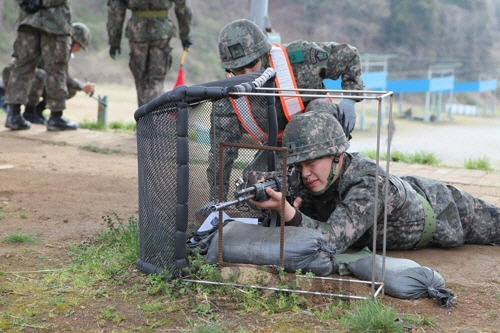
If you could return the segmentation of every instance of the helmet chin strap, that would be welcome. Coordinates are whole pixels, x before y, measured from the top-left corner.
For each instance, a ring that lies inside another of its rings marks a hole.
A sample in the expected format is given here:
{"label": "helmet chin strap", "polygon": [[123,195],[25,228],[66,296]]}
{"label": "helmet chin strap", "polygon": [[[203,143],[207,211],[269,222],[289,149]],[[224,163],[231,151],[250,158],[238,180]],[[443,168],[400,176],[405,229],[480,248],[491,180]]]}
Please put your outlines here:
{"label": "helmet chin strap", "polygon": [[313,195],[318,196],[326,192],[333,183],[333,179],[334,179],[337,173],[336,174],[337,165],[342,162],[343,158],[343,154],[340,156],[333,156],[331,168],[327,181],[326,185],[322,190],[314,192],[315,191],[311,191]]}

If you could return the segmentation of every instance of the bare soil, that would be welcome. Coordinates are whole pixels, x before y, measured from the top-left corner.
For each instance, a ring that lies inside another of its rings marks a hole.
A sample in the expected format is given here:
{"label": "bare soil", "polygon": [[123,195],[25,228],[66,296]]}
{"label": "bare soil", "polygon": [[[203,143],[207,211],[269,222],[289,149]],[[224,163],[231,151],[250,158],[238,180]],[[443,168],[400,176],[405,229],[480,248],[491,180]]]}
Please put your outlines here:
{"label": "bare soil", "polygon": [[[50,270],[63,267],[69,258],[68,245],[85,241],[89,235],[107,228],[102,216],[116,214],[122,218],[138,215],[138,177],[134,135],[102,133],[80,129],[74,132],[60,133],[46,132],[44,126],[34,125],[30,131],[14,132],[0,128],[0,239],[15,232],[35,233],[39,241],[36,245],[0,243],[0,277],[0,332],[2,332],[2,313],[13,311],[21,300],[30,297],[30,275],[22,272]],[[448,286],[457,296],[454,308],[440,308],[433,299],[401,300],[384,295],[383,302],[402,312],[435,319],[437,326],[424,328],[426,332],[500,332],[500,247],[467,245],[456,249],[425,249],[417,251],[389,252],[389,256],[407,258],[437,270],[445,279]],[[49,329],[41,330],[29,325],[16,327],[16,331],[89,332],[131,331],[138,327],[149,327],[153,332],[185,331],[190,328],[176,312],[162,314],[166,319],[160,327],[153,328],[154,318],[147,318],[138,305],[149,303],[148,299],[126,296],[122,293],[129,285],[109,289],[105,298],[93,298],[80,303],[64,316],[47,317],[43,323]],[[284,332],[277,323],[287,321],[290,328],[297,321],[310,323],[310,331],[329,331],[328,327],[321,326],[314,317],[302,314],[268,318],[239,313],[229,304],[218,304],[221,317],[225,322],[245,325],[259,332]],[[100,311],[111,304],[126,318],[121,322],[103,321]],[[120,152],[110,154],[95,153],[79,148],[87,145],[113,149]],[[6,289],[1,286],[14,281],[25,284],[25,292]],[[464,189],[480,197],[484,193],[481,186],[464,185]],[[500,198],[500,193],[489,193],[490,197]],[[4,116],[0,114],[0,123],[4,123]]]}

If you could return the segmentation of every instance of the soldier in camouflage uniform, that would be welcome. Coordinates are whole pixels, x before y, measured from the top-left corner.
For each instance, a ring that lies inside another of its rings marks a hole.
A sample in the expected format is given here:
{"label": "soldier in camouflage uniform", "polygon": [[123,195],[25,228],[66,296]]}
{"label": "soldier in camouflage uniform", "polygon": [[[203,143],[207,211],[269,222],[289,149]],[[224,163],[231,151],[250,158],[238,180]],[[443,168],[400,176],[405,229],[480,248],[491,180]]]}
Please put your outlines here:
{"label": "soldier in camouflage uniform", "polygon": [[[337,80],[340,76],[343,90],[362,90],[364,86],[361,74],[361,67],[359,54],[357,49],[349,44],[332,42],[318,43],[299,40],[283,45],[288,55],[298,89],[325,89],[323,80],[328,79]],[[231,75],[238,75],[250,73],[257,70],[270,67],[270,55],[271,45],[262,31],[256,24],[248,20],[242,19],[231,22],[223,28],[219,38],[219,51],[222,67]],[[214,180],[218,175],[218,148],[220,142],[240,142],[245,130],[239,120],[231,104],[225,100],[214,103],[212,130],[216,130],[216,139],[209,153],[209,167],[207,171],[207,175],[211,189],[211,198],[217,198],[217,188],[218,180]],[[339,103],[333,105],[348,137],[355,126],[356,114],[354,106],[355,100],[343,99]],[[224,194],[228,192],[229,180],[232,166],[238,155],[238,148],[229,148],[225,151],[224,172]],[[283,130],[288,122],[279,99],[276,98],[276,108],[279,129]],[[263,129],[267,128],[267,113],[254,116]],[[313,98],[302,98],[306,113],[309,109],[308,104]]]}
{"label": "soldier in camouflage uniform", "polygon": [[[297,116],[290,121],[284,132],[283,144],[288,150],[287,163],[296,165],[300,170],[303,184],[308,191],[294,202],[294,207],[287,202],[284,219],[286,224],[317,229],[321,231],[328,242],[335,245],[340,252],[351,246],[359,247],[372,246],[372,240],[375,206],[374,202],[375,186],[379,186],[377,204],[377,247],[381,247],[383,231],[385,178],[388,177],[387,227],[387,249],[394,250],[415,249],[430,246],[446,248],[459,246],[465,243],[500,245],[500,209],[455,187],[436,180],[411,176],[399,177],[387,174],[379,166],[379,176],[376,180],[376,163],[359,153],[346,153],[349,146],[340,124],[332,115],[318,110]],[[260,209],[272,209],[280,212],[281,193],[267,188],[267,193],[272,198],[264,202],[250,201]]]}
{"label": "soldier in camouflage uniform", "polygon": [[52,111],[47,126],[47,130],[61,130],[76,129],[75,123],[68,122],[62,116],[65,105],[65,101],[68,93],[66,88],[67,66],[70,55],[72,26],[70,8],[67,0],[17,0],[21,9],[19,15],[18,34],[14,44],[14,51],[15,61],[8,81],[6,93],[7,117],[5,126],[13,130],[30,129],[31,123],[22,117],[20,107],[28,102],[28,96],[38,63],[42,60],[46,67],[46,78],[47,106]]}
{"label": "soldier in camouflage uniform", "polygon": [[[22,116],[32,124],[42,124],[46,125],[47,121],[42,112],[46,109],[46,101],[45,80],[47,75],[45,69],[43,69],[43,60],[37,66],[28,96],[28,100],[25,106],[25,110]],[[85,50],[89,47],[91,38],[91,32],[85,24],[81,23],[73,23],[72,41],[71,51],[73,54],[77,52],[81,49]],[[68,94],[67,99],[74,97],[78,91],[83,91],[88,94],[94,93],[95,88],[95,84],[91,82],[83,82],[72,76],[68,71],[67,76],[67,86]],[[2,77],[4,82],[8,82],[14,63],[11,63],[2,70]],[[39,99],[43,97],[43,101]]]}
{"label": "soldier in camouflage uniform", "polygon": [[170,40],[176,33],[176,28],[168,16],[169,9],[175,4],[175,12],[179,27],[179,35],[182,45],[186,49],[192,44],[190,34],[192,11],[187,0],[153,0],[149,1],[133,0],[108,0],[108,16],[107,27],[110,49],[109,53],[112,59],[116,59],[116,53],[121,53],[120,45],[125,17],[127,8],[132,11],[132,16],[126,26],[126,36],[129,40],[130,52],[129,67],[134,77],[138,100],[138,106],[142,106],[161,94],[163,90],[164,79],[172,64]]}

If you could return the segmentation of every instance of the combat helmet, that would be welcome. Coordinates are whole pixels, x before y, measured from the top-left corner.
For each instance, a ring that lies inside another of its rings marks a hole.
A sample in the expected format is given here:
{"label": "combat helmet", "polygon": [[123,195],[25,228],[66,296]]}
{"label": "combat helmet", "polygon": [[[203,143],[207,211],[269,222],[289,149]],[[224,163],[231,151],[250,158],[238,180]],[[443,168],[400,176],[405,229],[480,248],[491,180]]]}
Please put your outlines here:
{"label": "combat helmet", "polygon": [[91,33],[89,29],[85,24],[81,23],[74,23],[72,24],[73,28],[73,31],[72,36],[73,40],[79,44],[85,50],[89,47],[91,38]]}
{"label": "combat helmet", "polygon": [[319,107],[311,111],[295,116],[287,125],[283,134],[283,146],[287,148],[288,152],[287,159],[287,164],[290,165],[327,156],[339,156],[348,149],[350,145],[340,124],[336,118],[330,113]]}
{"label": "combat helmet", "polygon": [[254,23],[245,19],[241,19],[232,22],[224,27],[219,37],[219,51],[221,62],[221,67],[225,69],[230,69],[245,66],[266,53],[271,49],[271,45],[262,30]]}

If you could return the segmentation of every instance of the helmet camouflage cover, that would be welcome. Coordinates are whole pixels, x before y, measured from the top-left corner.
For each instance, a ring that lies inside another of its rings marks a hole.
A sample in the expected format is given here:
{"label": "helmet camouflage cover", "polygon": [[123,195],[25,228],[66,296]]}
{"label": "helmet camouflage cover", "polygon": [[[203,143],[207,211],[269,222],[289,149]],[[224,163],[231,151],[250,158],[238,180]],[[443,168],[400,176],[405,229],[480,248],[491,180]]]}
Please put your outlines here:
{"label": "helmet camouflage cover", "polygon": [[347,150],[350,146],[341,125],[333,115],[322,110],[307,112],[296,116],[288,123],[284,131],[283,138],[283,145],[288,151],[287,164],[290,165],[327,156],[335,155],[338,156]]}
{"label": "helmet camouflage cover", "polygon": [[85,24],[81,23],[73,23],[73,31],[72,36],[73,40],[79,44],[85,50],[89,47],[91,38],[91,33],[89,29]]}
{"label": "helmet camouflage cover", "polygon": [[219,37],[219,51],[222,68],[229,69],[241,67],[250,63],[263,55],[271,49],[271,45],[261,29],[253,22],[245,19],[241,19],[232,22],[224,27]]}

